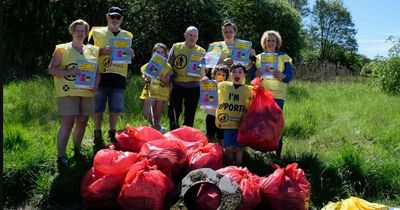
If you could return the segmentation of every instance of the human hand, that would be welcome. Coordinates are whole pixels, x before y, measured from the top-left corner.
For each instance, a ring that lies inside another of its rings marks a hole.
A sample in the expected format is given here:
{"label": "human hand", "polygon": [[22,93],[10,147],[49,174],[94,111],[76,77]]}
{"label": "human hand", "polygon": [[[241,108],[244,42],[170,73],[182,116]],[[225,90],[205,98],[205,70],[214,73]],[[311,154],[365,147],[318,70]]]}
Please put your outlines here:
{"label": "human hand", "polygon": [[256,51],[252,48],[250,52],[250,56],[256,56]]}
{"label": "human hand", "polygon": [[206,76],[203,76],[200,81],[202,81],[200,82],[206,81],[210,79]]}
{"label": "human hand", "polygon": [[223,61],[223,63],[229,66],[230,66],[234,63],[233,62],[232,58],[228,57],[229,58],[225,58]]}
{"label": "human hand", "polygon": [[281,71],[275,70],[273,73],[274,78],[279,79],[277,80],[281,80],[284,79],[284,75]]}
{"label": "human hand", "polygon": [[80,74],[81,73],[80,69],[79,69],[75,67],[74,68],[68,71],[67,70],[67,75],[65,76],[75,76]]}
{"label": "human hand", "polygon": [[256,69],[258,70],[255,72],[256,77],[261,77],[261,73],[260,69]]}
{"label": "human hand", "polygon": [[106,46],[100,49],[100,54],[103,55],[110,55],[112,52],[112,48],[110,46]]}
{"label": "human hand", "polygon": [[135,55],[134,50],[131,48],[129,48],[127,52],[128,55],[134,57]]}

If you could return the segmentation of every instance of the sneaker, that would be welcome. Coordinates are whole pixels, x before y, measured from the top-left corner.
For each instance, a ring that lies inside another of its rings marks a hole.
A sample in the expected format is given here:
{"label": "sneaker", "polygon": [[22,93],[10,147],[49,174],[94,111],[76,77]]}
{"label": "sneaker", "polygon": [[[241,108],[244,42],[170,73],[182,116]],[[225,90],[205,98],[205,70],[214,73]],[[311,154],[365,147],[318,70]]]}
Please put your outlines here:
{"label": "sneaker", "polygon": [[165,134],[167,130],[165,129],[167,128],[161,127],[159,130],[160,133]]}
{"label": "sneaker", "polygon": [[68,162],[67,157],[63,156],[59,157],[57,159],[57,164],[60,166],[64,167],[68,167]]}
{"label": "sneaker", "polygon": [[111,143],[112,143],[116,142],[115,133],[116,135],[116,130],[109,130],[108,133]]}

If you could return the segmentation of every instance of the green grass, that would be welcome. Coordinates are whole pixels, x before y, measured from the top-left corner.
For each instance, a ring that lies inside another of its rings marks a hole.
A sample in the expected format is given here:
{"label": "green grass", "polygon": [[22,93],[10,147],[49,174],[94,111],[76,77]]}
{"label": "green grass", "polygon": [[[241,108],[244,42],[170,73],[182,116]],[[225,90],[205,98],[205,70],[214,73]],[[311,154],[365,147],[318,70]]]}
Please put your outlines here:
{"label": "green grass", "polygon": [[[289,87],[289,94],[284,107],[285,122],[283,156],[280,166],[296,161],[305,172],[312,186],[311,203],[313,209],[319,209],[329,201],[336,201],[351,195],[361,197],[369,201],[395,206],[400,206],[400,144],[400,132],[398,132],[400,123],[400,96],[385,95],[378,90],[370,87],[367,82],[350,81],[345,83],[337,81],[323,83],[293,82]],[[4,184],[4,201],[6,207],[11,208],[28,206],[43,209],[80,209],[82,205],[80,195],[80,180],[91,166],[93,133],[93,119],[90,120],[83,141],[83,145],[88,156],[88,161],[82,164],[74,164],[65,171],[58,171],[55,161],[56,153],[56,137],[59,126],[59,118],[57,114],[52,78],[37,78],[33,80],[14,82],[4,86],[3,123],[3,146],[4,162],[3,166]],[[128,88],[126,94],[126,110],[118,124],[118,129],[124,129],[127,123],[133,126],[149,125],[141,115],[142,102],[138,97],[142,89],[141,79],[135,75],[128,79]],[[273,172],[271,155],[249,149],[245,149],[244,163],[254,174],[265,175]],[[205,131],[205,114],[199,108],[195,120],[195,127]],[[167,110],[165,105],[164,114],[161,122],[163,126],[168,128]],[[107,135],[108,121],[106,116],[103,128],[104,137]],[[72,156],[72,144],[69,143],[68,155]]]}

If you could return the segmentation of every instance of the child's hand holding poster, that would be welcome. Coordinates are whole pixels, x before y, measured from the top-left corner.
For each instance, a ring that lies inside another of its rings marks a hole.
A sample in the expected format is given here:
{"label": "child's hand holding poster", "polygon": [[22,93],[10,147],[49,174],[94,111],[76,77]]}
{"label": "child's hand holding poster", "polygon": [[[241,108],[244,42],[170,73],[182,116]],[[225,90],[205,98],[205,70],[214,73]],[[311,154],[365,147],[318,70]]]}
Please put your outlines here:
{"label": "child's hand holding poster", "polygon": [[80,74],[75,76],[75,87],[80,88],[90,89],[94,87],[95,85],[96,74],[97,68],[97,62],[84,60],[79,60],[77,64],[77,68],[81,70]]}
{"label": "child's hand holding poster", "polygon": [[217,81],[215,80],[205,80],[207,81],[202,81],[200,84],[200,108],[205,109],[215,109],[218,105],[218,90]]}
{"label": "child's hand holding poster", "polygon": [[190,57],[188,69],[188,75],[191,76],[197,77],[201,77],[201,65],[204,55],[203,53],[195,52],[190,55]]}
{"label": "child's hand holding poster", "polygon": [[204,57],[205,58],[206,68],[213,68],[217,65],[220,58],[221,58],[222,52],[222,46],[220,45],[209,45],[207,52]]}
{"label": "child's hand holding poster", "polygon": [[240,63],[246,67],[249,61],[250,53],[252,45],[252,42],[250,41],[243,40],[237,39],[234,44],[231,57],[233,61],[234,64],[239,63]]}
{"label": "child's hand holding poster", "polygon": [[274,79],[273,74],[274,71],[278,71],[279,70],[278,65],[278,54],[276,53],[262,53],[261,56],[261,69],[260,67],[261,74],[263,79]]}
{"label": "child's hand holding poster", "polygon": [[112,53],[111,58],[113,63],[121,64],[126,63],[128,64],[131,63],[132,56],[128,55],[127,53],[131,46],[131,39],[127,38],[112,38],[111,41]]}
{"label": "child's hand holding poster", "polygon": [[148,63],[146,68],[143,74],[153,79],[157,79],[159,76],[162,70],[166,64],[167,63],[167,59],[163,56],[155,52],[154,52],[149,62]]}

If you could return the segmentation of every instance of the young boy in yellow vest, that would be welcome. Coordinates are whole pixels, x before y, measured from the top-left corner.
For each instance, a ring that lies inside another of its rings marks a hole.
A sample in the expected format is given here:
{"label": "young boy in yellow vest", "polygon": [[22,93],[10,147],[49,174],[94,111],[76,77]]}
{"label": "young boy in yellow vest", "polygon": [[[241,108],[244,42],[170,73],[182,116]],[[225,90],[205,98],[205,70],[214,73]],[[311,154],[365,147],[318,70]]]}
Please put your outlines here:
{"label": "young boy in yellow vest", "polygon": [[238,129],[242,121],[244,113],[246,112],[253,98],[252,90],[251,86],[245,85],[243,83],[245,76],[246,67],[240,64],[233,64],[230,69],[230,77],[232,81],[226,81],[218,83],[218,98],[219,100],[216,112],[216,120],[215,122],[217,127],[224,129],[224,140],[223,144],[224,150],[224,155],[229,163],[239,166],[241,165],[243,156],[242,146],[238,142]]}

